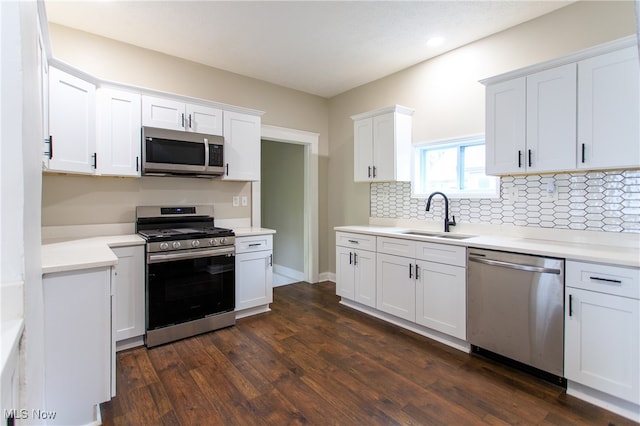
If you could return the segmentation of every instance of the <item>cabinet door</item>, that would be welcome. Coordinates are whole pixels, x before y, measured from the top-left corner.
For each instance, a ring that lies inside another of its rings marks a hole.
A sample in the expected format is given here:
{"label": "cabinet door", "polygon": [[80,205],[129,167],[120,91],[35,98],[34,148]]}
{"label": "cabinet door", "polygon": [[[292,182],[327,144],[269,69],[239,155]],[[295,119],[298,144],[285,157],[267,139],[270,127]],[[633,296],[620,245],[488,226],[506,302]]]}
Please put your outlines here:
{"label": "cabinet door", "polygon": [[412,259],[396,256],[378,253],[377,256],[376,279],[376,297],[377,301],[376,305],[378,309],[409,321],[415,321],[415,265]]}
{"label": "cabinet door", "polygon": [[140,101],[140,94],[107,89],[98,89],[98,154],[97,165],[98,173],[104,175],[129,176],[140,176],[141,128]]}
{"label": "cabinet door", "polygon": [[353,263],[353,256],[354,250],[350,249],[351,248],[336,246],[336,295],[352,300],[355,300],[355,273]]}
{"label": "cabinet door", "polygon": [[585,169],[619,167],[638,167],[640,163],[640,83],[640,67],[637,47],[635,46],[578,62],[578,168]]}
{"label": "cabinet door", "polygon": [[373,176],[373,167],[374,163],[373,152],[373,117],[354,121],[354,182],[367,182],[372,180]]}
{"label": "cabinet door", "polygon": [[272,303],[273,299],[272,294],[272,251],[255,252],[238,254],[236,256],[236,311]]}
{"label": "cabinet door", "polygon": [[416,284],[416,322],[427,327],[464,340],[466,339],[466,275],[465,268],[430,262],[418,261],[418,278]]}
{"label": "cabinet door", "polygon": [[56,421],[62,424],[89,424],[95,421],[95,405],[110,400],[111,394],[111,359],[112,354],[111,317],[111,267],[97,269],[49,274],[43,277],[44,296],[45,352],[45,394],[48,410],[57,410]]}
{"label": "cabinet door", "polygon": [[38,17],[38,45],[37,54],[39,78],[38,81],[39,85],[40,107],[40,116],[42,127],[43,155],[42,159],[45,169],[49,167],[49,157],[50,149],[49,142],[50,138],[49,119],[49,72],[45,46],[40,23],[40,19]]}
{"label": "cabinet door", "polygon": [[185,104],[171,99],[159,98],[148,96],[142,96],[142,125],[152,127],[174,130],[185,130]]}
{"label": "cabinet door", "polygon": [[[373,179],[377,181],[391,181],[395,180],[396,172],[395,167],[396,163],[395,160],[396,156],[395,113],[388,113],[373,117]],[[409,168],[411,164],[407,163],[405,167]]]}
{"label": "cabinet door", "polygon": [[354,252],[354,264],[355,300],[358,302],[371,307],[376,307],[376,278],[375,274],[376,262],[376,252],[359,250]]}
{"label": "cabinet door", "polygon": [[49,124],[51,136],[53,140],[50,148],[52,152],[49,162],[49,170],[75,173],[94,174],[93,157],[96,152],[96,112],[95,86],[90,83],[52,67],[49,70],[50,83],[49,88]]}
{"label": "cabinet door", "polygon": [[524,156],[525,168],[530,172],[561,171],[575,169],[576,163],[576,64],[570,64],[537,73],[527,76],[526,117],[526,152]]}
{"label": "cabinet door", "polygon": [[486,175],[497,175],[524,172],[526,126],[525,122],[526,114],[525,108],[526,88],[526,79],[523,77],[487,86],[486,91]]}
{"label": "cabinet door", "polygon": [[603,392],[637,404],[640,396],[640,300],[571,288],[567,288],[565,294],[565,375],[568,379]]}
{"label": "cabinet door", "polygon": [[251,181],[260,181],[260,138],[261,132],[260,125],[261,121],[259,116],[250,115],[226,111],[224,113],[224,133],[225,139],[224,150],[225,172],[223,179],[228,180]]}
{"label": "cabinet door", "polygon": [[186,112],[187,116],[186,121],[186,128],[190,131],[199,133],[223,136],[223,111],[220,109],[202,106],[198,105],[186,104]]}
{"label": "cabinet door", "polygon": [[116,279],[115,284],[115,295],[116,301],[113,316],[115,331],[115,340],[119,341],[145,335],[145,272],[144,245],[134,247],[124,247],[112,249],[118,258],[118,263],[115,268]]}

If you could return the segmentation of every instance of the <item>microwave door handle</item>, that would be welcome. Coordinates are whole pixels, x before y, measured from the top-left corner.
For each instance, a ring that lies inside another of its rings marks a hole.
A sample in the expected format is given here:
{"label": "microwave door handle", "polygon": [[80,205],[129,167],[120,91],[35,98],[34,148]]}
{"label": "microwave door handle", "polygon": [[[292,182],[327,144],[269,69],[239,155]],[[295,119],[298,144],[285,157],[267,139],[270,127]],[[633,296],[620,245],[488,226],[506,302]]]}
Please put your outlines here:
{"label": "microwave door handle", "polygon": [[209,143],[207,138],[204,138],[203,144],[204,142],[205,155],[204,168],[205,172],[208,168],[209,166],[209,154],[210,156],[209,149]]}

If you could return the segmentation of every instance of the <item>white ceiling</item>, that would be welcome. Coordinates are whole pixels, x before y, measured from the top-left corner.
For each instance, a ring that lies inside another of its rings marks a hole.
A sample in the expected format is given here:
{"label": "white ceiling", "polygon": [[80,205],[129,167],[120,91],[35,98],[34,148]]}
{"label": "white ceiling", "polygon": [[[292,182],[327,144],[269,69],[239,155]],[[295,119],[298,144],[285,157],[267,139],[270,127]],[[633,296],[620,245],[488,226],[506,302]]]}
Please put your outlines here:
{"label": "white ceiling", "polygon": [[[568,5],[574,1],[480,1],[199,1],[177,0],[151,1],[116,1],[94,0],[75,1],[45,0],[49,21],[131,44],[324,97],[330,97],[403,69],[445,52]],[[436,48],[426,47],[426,39],[437,35],[445,37],[444,44]]]}

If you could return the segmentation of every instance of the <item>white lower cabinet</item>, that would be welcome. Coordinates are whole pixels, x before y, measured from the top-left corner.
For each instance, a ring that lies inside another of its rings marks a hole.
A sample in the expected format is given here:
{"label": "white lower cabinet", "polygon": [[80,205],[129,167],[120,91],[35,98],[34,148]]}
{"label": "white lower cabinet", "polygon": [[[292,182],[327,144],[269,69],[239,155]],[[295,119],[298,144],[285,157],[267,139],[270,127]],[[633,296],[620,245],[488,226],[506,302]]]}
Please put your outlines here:
{"label": "white lower cabinet", "polygon": [[[344,303],[454,346],[464,349],[466,336],[466,247],[460,246],[345,232],[336,232],[336,293],[343,298]],[[351,300],[358,304],[349,304]]]}
{"label": "white lower cabinet", "polygon": [[571,261],[566,262],[565,317],[565,375],[569,382],[569,391],[573,382],[631,403],[639,410],[640,404],[640,271],[636,269]]}
{"label": "white lower cabinet", "polygon": [[111,248],[118,258],[118,263],[115,267],[115,301],[113,311],[113,318],[115,334],[116,349],[121,350],[142,345],[145,332],[145,269],[144,246]]}
{"label": "white lower cabinet", "polygon": [[47,274],[43,276],[44,301],[45,349],[45,398],[47,411],[56,411],[56,424],[89,424],[96,421],[97,405],[110,399],[112,394],[114,349],[111,322],[112,291],[111,286],[111,266],[93,269]]}
{"label": "white lower cabinet", "polygon": [[363,250],[357,250],[347,247],[337,247],[337,256],[338,260],[337,269],[337,283],[336,291],[339,296],[351,299],[368,306],[376,307],[376,279],[375,275],[376,261],[376,256],[375,252]]}
{"label": "white lower cabinet", "polygon": [[386,254],[382,253],[377,253],[377,309],[409,321],[415,321],[416,304],[415,291],[415,259]]}
{"label": "white lower cabinet", "polygon": [[273,248],[272,235],[261,235],[257,236],[236,237],[236,319],[256,313],[269,311],[269,304],[273,302]]}
{"label": "white lower cabinet", "polygon": [[418,269],[418,277],[416,281],[416,323],[455,337],[466,340],[466,268],[462,267],[418,260],[416,264]]}

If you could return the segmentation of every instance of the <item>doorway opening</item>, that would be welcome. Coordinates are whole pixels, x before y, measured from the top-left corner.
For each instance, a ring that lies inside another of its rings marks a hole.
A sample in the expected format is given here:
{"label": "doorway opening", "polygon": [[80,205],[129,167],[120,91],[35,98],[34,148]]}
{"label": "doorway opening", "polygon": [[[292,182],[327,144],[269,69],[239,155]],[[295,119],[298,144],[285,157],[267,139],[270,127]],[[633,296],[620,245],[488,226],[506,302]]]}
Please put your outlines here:
{"label": "doorway opening", "polygon": [[[267,125],[262,126],[263,161],[261,166],[264,182],[254,182],[252,186],[252,223],[254,227],[262,227],[275,229],[274,242],[274,274],[289,277],[289,282],[304,281],[312,283],[318,282],[318,134],[310,132]],[[283,222],[279,216],[288,217],[290,222]],[[288,281],[278,281],[274,280],[274,286]],[[287,180],[296,179],[295,185]]]}

